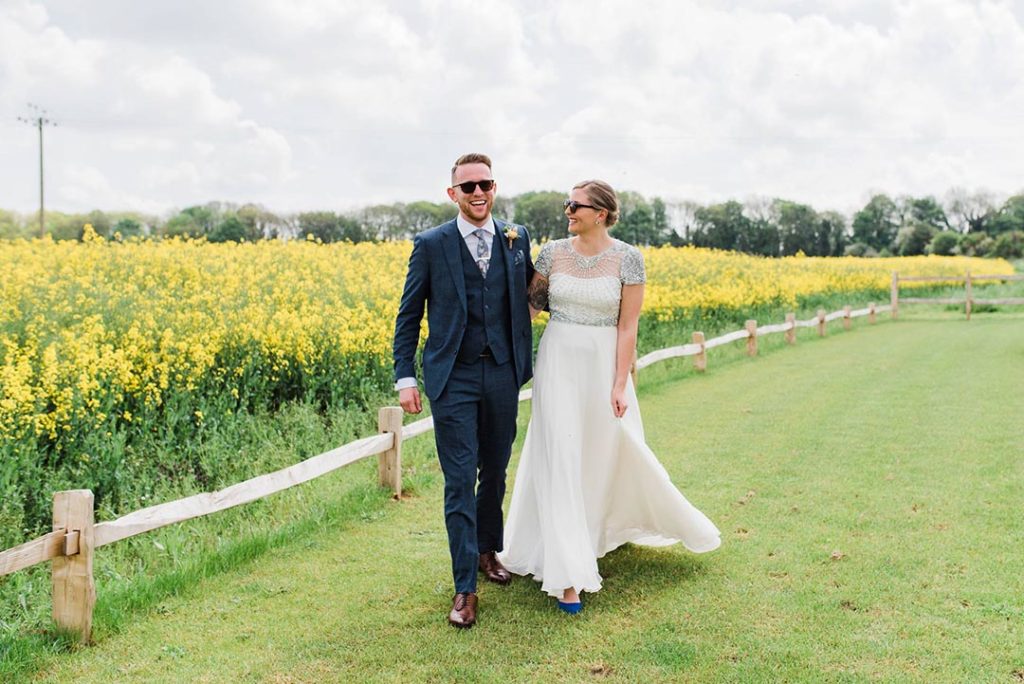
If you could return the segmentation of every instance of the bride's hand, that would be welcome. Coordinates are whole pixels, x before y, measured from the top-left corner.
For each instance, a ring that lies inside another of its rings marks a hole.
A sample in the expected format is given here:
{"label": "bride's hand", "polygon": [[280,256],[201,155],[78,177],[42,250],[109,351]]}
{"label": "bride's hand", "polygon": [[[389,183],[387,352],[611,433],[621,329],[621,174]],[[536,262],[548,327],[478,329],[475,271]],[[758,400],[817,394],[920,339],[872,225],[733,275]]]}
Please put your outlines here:
{"label": "bride's hand", "polygon": [[624,389],[613,388],[611,396],[611,403],[614,415],[618,418],[621,418],[625,413],[628,408]]}

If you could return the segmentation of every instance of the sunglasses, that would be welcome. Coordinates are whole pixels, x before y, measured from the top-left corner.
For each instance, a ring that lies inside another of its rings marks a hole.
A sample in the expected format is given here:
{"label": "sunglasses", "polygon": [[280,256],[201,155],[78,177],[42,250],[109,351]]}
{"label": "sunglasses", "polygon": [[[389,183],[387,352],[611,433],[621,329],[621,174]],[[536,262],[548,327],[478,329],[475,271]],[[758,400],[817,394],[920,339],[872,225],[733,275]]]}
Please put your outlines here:
{"label": "sunglasses", "polygon": [[598,209],[595,206],[587,204],[580,203],[572,200],[564,200],[563,207],[568,210],[570,214],[574,214],[580,208],[590,208],[596,210]]}
{"label": "sunglasses", "polygon": [[469,181],[453,185],[452,187],[458,187],[464,194],[473,194],[478,185],[483,192],[489,192],[495,185],[495,180],[481,180],[479,181]]}

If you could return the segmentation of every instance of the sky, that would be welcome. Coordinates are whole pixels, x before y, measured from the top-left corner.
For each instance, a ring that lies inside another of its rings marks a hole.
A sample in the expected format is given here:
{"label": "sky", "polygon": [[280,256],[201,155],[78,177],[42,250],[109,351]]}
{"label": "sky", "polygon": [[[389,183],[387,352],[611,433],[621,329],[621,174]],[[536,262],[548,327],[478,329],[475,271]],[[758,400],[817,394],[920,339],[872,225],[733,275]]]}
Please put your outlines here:
{"label": "sky", "polygon": [[47,207],[66,211],[133,210],[159,214],[212,200],[259,203],[275,211],[348,210],[375,203],[445,201],[451,163],[462,153],[479,150],[492,156],[499,194],[509,196],[531,190],[567,190],[581,179],[602,178],[617,188],[676,201],[710,202],[776,196],[809,203],[819,209],[856,210],[875,192],[942,196],[951,188],[986,189],[1003,196],[1024,190],[1024,0],[403,0],[151,0],[0,0],[0,207],[28,212],[39,206],[37,131],[16,119],[31,115],[27,102],[43,106],[58,126],[44,129]]}

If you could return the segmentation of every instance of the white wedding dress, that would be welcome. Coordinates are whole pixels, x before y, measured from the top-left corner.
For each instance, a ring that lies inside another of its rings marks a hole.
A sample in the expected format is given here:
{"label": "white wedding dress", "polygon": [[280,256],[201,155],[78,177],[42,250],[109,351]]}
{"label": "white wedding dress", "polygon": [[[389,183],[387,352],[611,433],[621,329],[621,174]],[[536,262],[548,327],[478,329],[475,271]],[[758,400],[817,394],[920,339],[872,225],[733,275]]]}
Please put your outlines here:
{"label": "white wedding dress", "polygon": [[655,546],[681,542],[692,552],[708,552],[720,546],[720,530],[676,489],[662,465],[646,444],[633,381],[627,380],[626,395],[628,409],[621,419],[615,417],[610,402],[616,362],[617,325],[622,286],[646,281],[642,256],[637,249],[618,240],[606,251],[590,258],[577,254],[569,238],[545,243],[537,259],[536,270],[548,278],[551,317],[540,342],[534,376],[531,417],[517,471],[499,560],[514,574],[532,574],[547,594],[560,599],[566,587],[594,593],[602,587],[596,559],[627,542]]}

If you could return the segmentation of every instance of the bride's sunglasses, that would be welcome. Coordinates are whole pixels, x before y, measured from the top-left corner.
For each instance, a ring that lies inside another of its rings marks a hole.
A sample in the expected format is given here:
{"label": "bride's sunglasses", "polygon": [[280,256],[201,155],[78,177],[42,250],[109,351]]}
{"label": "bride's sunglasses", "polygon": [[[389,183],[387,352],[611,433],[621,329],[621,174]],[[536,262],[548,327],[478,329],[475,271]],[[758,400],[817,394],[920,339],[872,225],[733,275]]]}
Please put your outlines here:
{"label": "bride's sunglasses", "polygon": [[595,206],[587,204],[580,203],[576,201],[570,200],[564,200],[563,207],[568,210],[570,214],[574,214],[580,208],[586,208],[597,209]]}
{"label": "bride's sunglasses", "polygon": [[451,187],[458,187],[464,194],[473,194],[478,185],[483,192],[489,192],[494,187],[495,181],[493,180],[482,180],[478,181],[469,181],[454,185]]}

